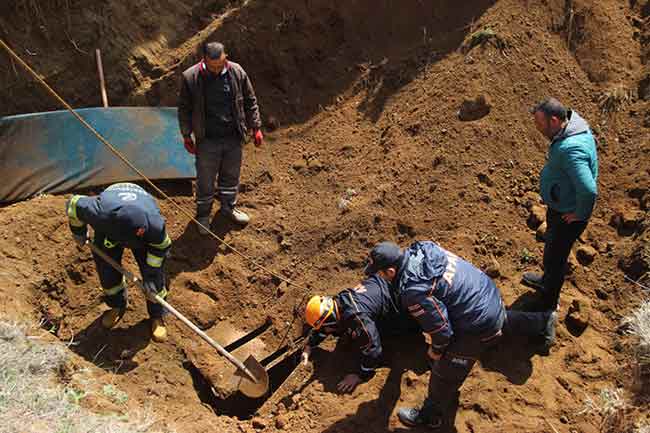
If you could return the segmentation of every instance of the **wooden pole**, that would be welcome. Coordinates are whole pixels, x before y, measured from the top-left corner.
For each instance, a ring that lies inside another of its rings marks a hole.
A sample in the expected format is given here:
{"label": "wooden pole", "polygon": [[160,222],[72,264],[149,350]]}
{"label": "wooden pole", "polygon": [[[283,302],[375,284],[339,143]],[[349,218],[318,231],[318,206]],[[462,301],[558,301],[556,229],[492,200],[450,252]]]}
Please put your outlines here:
{"label": "wooden pole", "polygon": [[100,49],[96,49],[95,53],[96,55],[96,59],[99,78],[103,107],[108,107],[108,101],[107,94],[105,86],[105,82],[102,62]]}

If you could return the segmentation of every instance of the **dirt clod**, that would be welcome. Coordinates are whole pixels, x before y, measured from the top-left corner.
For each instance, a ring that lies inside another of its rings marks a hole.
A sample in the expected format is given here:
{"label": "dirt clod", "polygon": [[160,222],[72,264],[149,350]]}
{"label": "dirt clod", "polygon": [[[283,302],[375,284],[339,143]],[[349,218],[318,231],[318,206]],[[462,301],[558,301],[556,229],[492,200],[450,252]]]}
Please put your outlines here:
{"label": "dirt clod", "polygon": [[587,245],[581,245],[576,251],[576,257],[578,261],[581,265],[586,266],[590,265],[598,254],[597,250],[591,246]]}
{"label": "dirt clod", "polygon": [[566,320],[567,325],[572,333],[578,335],[582,334],[589,324],[590,323],[591,315],[590,309],[585,305],[577,300],[573,300],[568,310]]}
{"label": "dirt clod", "polygon": [[277,429],[283,430],[287,427],[287,423],[288,424],[286,415],[280,415],[275,418],[275,425]]}
{"label": "dirt clod", "polygon": [[530,211],[527,222],[528,226],[535,231],[545,220],[546,216],[546,211],[542,206],[533,205],[530,209]]}
{"label": "dirt clod", "polygon": [[262,417],[256,417],[252,419],[251,424],[253,428],[257,430],[261,430],[265,429],[268,425],[268,420]]}
{"label": "dirt clod", "polygon": [[463,121],[474,121],[482,118],[486,116],[490,113],[492,106],[488,98],[484,95],[480,95],[473,99],[465,99],[461,105],[458,114],[459,119]]}
{"label": "dirt clod", "polygon": [[491,278],[497,278],[501,276],[501,272],[500,265],[496,260],[492,260],[488,265],[485,270],[485,273]]}
{"label": "dirt clod", "polygon": [[624,210],[615,213],[610,220],[610,225],[618,230],[619,234],[623,236],[630,235],[638,230],[645,216],[645,212],[638,210]]}

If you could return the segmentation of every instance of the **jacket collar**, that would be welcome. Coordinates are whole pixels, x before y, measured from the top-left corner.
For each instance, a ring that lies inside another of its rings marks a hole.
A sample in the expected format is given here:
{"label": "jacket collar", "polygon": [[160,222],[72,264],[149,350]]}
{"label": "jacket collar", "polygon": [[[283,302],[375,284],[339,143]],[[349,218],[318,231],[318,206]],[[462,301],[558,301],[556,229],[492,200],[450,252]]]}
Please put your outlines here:
{"label": "jacket collar", "polygon": [[550,146],[559,141],[572,136],[581,134],[589,131],[589,125],[577,112],[573,111],[569,111],[567,123],[563,129],[561,129],[551,141]]}
{"label": "jacket collar", "polygon": [[[201,74],[205,76],[210,75],[214,75],[208,70],[204,60],[199,61],[199,69]],[[230,68],[229,62],[226,60],[224,67],[220,73],[221,77],[222,76],[228,73]]]}

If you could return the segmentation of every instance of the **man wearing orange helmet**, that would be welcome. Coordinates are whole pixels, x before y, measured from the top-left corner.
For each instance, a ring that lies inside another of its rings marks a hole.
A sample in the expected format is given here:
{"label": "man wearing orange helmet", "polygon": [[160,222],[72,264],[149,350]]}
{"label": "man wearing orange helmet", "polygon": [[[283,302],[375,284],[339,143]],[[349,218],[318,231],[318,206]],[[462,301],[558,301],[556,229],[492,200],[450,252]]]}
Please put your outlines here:
{"label": "man wearing orange helmet", "polygon": [[376,368],[381,364],[382,352],[381,338],[379,330],[383,324],[390,323],[392,329],[399,329],[403,322],[395,302],[392,298],[388,283],[377,276],[371,276],[356,287],[344,290],[332,297],[328,296],[313,296],[308,302],[305,313],[306,322],[312,327],[308,343],[303,352],[303,361],[307,362],[311,349],[321,343],[328,335],[347,336],[357,343],[360,349],[360,359],[358,372],[347,374],[337,385],[339,392],[350,392],[360,383],[371,378],[374,374]]}

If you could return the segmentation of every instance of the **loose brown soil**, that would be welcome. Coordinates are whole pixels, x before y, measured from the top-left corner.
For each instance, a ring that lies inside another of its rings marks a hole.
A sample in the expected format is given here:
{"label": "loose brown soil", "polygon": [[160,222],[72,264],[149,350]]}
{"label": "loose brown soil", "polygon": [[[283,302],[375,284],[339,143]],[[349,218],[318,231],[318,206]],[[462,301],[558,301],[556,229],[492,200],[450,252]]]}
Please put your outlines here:
{"label": "loose brown soil", "polygon": [[[599,139],[600,195],[594,216],[578,246],[592,246],[598,254],[588,267],[575,262],[562,294],[559,342],[546,357],[524,342],[510,342],[489,355],[476,367],[462,389],[455,425],[458,432],[599,432],[601,417],[583,413],[585,399],[604,388],[630,385],[634,369],[620,321],[641,298],[641,290],[625,280],[617,262],[627,266],[645,246],[650,174],[650,105],[643,99],[647,69],[649,2],[574,1],[571,15],[562,1],[386,1],[184,1],[156,0],[85,2],[70,0],[34,8],[35,1],[0,5],[0,35],[30,61],[74,106],[98,106],[92,50],[102,47],[111,104],[174,105],[180,71],[195,61],[195,44],[206,38],[225,41],[232,58],[245,66],[256,88],[267,128],[264,148],[247,147],[243,170],[241,204],[252,215],[252,224],[240,230],[217,218],[213,228],[232,245],[297,284],[289,287],[212,240],[204,239],[167,200],[159,200],[175,245],[168,265],[172,290],[169,301],[209,333],[228,324],[247,333],[269,323],[258,339],[266,355],[296,339],[303,332],[300,303],[308,293],[334,293],[357,282],[367,250],[374,242],[389,238],[404,245],[417,239],[433,239],[494,274],[508,305],[530,293],[518,282],[522,271],[539,269],[543,247],[527,223],[547,145],[525,110],[545,95],[555,95],[589,119]],[[330,342],[314,354],[314,367],[296,372],[272,400],[274,407],[238,398],[216,399],[210,388],[226,367],[216,353],[175,320],[169,319],[170,342],[150,343],[143,297],[133,289],[128,313],[115,331],[100,331],[96,322],[104,308],[90,253],[73,246],[62,210],[66,196],[44,196],[0,209],[0,312],[28,320],[40,320],[76,353],[74,368],[90,367],[100,382],[112,383],[129,395],[129,405],[151,404],[162,421],[180,432],[228,431],[355,432],[406,431],[395,418],[397,406],[420,403],[426,393],[428,375],[420,337],[387,340],[387,366],[350,395],[336,394],[336,383],[354,362],[350,347]],[[2,114],[59,109],[2,53]],[[599,101],[616,86],[633,91],[618,112],[601,112]],[[477,120],[460,121],[457,113],[464,101],[482,98],[490,109]],[[194,208],[190,184],[163,186],[184,208]],[[273,387],[277,387],[292,370],[291,358],[272,372]],[[469,49],[475,31],[490,29],[496,36]],[[580,306],[578,317],[566,317],[572,303]],[[105,411],[103,402],[90,400],[87,405]],[[640,398],[640,414],[648,408]]]}

